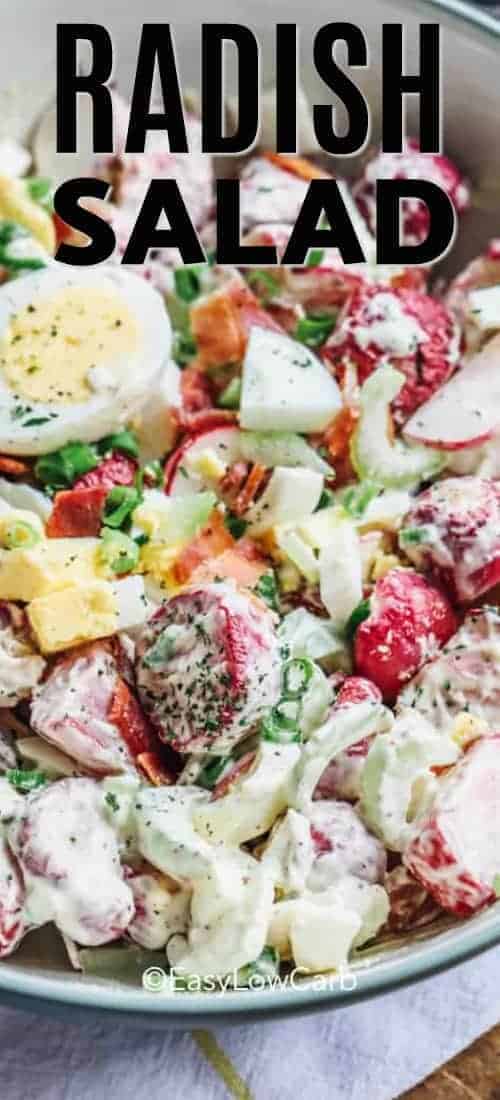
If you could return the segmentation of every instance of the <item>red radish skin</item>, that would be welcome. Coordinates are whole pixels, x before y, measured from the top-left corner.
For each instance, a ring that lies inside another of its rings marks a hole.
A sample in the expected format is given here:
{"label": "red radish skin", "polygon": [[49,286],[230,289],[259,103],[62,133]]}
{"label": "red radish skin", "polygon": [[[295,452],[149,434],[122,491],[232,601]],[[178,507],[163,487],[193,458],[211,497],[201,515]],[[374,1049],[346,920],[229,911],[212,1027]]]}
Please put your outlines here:
{"label": "red radish skin", "polygon": [[439,449],[453,451],[479,446],[493,437],[500,427],[500,334],[491,338],[480,351],[471,357],[460,370],[427,401],[417,411],[404,426],[404,434],[407,439]]}
{"label": "red radish skin", "polygon": [[111,456],[103,460],[97,467],[81,477],[73,484],[73,490],[85,489],[102,488],[109,490],[116,486],[122,485],[126,486],[133,485],[138,466],[135,460],[118,452],[114,452]]}
{"label": "red radish skin", "polygon": [[406,850],[403,858],[406,867],[421,883],[439,905],[459,917],[468,917],[495,900],[494,880],[500,869],[500,733],[474,741],[463,758],[441,781],[441,785],[428,817],[420,826],[417,835]]}
{"label": "red radish skin", "polygon": [[466,476],[458,478],[450,478],[436,483],[418,496],[403,523],[403,528],[420,533],[420,542],[403,542],[406,554],[419,569],[430,572],[458,602],[471,602],[500,581],[500,482],[480,477]]}
{"label": "red radish skin", "polygon": [[379,688],[386,702],[394,700],[401,689],[453,634],[457,626],[455,614],[446,595],[417,573],[409,570],[394,569],[376,583],[371,600],[371,615],[360,624],[355,634],[354,655],[356,672],[374,682]]}
{"label": "red radish skin", "polygon": [[230,583],[221,582],[193,587],[163,604],[145,626],[137,645],[137,680],[141,701],[161,739],[180,752],[213,751],[229,748],[243,737],[279,699],[281,662],[274,616],[261,601]]}
{"label": "red radish skin", "polygon": [[237,424],[228,424],[226,416],[222,416],[216,423],[210,422],[208,427],[203,427],[194,434],[187,436],[169,458],[165,466],[164,489],[167,495],[184,495],[190,490],[189,485],[190,481],[189,474],[183,468],[183,461],[195,447],[200,452],[206,449],[213,450],[221,456],[221,460],[229,465],[233,462],[238,455],[237,439],[240,431]]}
{"label": "red radish skin", "polygon": [[348,364],[355,363],[360,384],[383,362],[388,362],[405,375],[406,381],[391,407],[397,424],[404,423],[412,413],[449,379],[458,363],[458,329],[452,315],[440,301],[418,291],[371,286],[361,288],[353,294],[323,351],[337,372],[343,372]]}

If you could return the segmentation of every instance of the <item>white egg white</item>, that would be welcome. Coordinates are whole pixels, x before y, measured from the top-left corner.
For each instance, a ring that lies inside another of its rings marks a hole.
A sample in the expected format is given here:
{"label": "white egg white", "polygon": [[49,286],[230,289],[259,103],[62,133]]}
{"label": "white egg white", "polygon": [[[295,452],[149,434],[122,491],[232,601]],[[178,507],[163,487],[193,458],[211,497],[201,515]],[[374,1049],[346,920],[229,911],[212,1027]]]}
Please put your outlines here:
{"label": "white egg white", "polygon": [[[85,400],[66,403],[27,399],[14,391],[0,361],[0,452],[9,454],[36,455],[47,453],[73,440],[92,442],[116,430],[139,412],[154,393],[171,350],[171,326],[163,299],[146,281],[111,264],[88,270],[52,263],[49,267],[0,287],[0,345],[16,315],[39,302],[46,302],[69,288],[96,293],[102,288],[103,295],[116,295],[135,324],[137,338],[130,351],[124,351],[108,363],[101,361],[88,376],[91,391]],[[68,370],[72,351],[68,347]]]}

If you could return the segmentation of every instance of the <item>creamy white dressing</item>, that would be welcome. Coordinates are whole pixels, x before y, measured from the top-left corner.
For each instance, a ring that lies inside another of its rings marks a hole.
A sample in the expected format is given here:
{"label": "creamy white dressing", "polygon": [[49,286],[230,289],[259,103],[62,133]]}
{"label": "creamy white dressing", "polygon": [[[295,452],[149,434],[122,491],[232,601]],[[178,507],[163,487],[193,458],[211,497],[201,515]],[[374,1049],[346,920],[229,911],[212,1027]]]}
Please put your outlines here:
{"label": "creamy white dressing", "polygon": [[358,346],[364,350],[373,344],[389,355],[400,357],[414,354],[418,346],[428,340],[427,335],[417,321],[404,310],[399,299],[389,292],[385,293],[381,291],[366,303],[363,312],[366,323],[353,326],[352,334]]}
{"label": "creamy white dressing", "polygon": [[103,796],[99,784],[90,779],[76,778],[61,780],[27,796],[22,813],[7,828],[8,842],[21,867],[26,890],[25,912],[27,923],[37,926],[53,921],[61,932],[82,945],[93,946],[106,943],[123,935],[132,919],[134,909],[131,891],[123,879],[116,836],[104,813]]}

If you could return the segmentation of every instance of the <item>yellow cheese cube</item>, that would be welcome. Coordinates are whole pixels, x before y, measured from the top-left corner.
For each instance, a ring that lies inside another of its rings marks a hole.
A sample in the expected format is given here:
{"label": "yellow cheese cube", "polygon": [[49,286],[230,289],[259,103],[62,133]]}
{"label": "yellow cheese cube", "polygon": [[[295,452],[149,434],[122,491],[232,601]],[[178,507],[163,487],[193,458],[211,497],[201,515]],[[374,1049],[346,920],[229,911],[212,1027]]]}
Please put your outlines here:
{"label": "yellow cheese cube", "polygon": [[116,632],[118,624],[118,611],[116,598],[112,586],[104,581],[96,581],[92,584],[66,588],[35,599],[30,603],[27,612],[38,646],[42,653],[54,653],[82,643],[111,635]]}
{"label": "yellow cheese cube", "polygon": [[27,602],[55,591],[66,588],[70,585],[90,583],[96,579],[96,550],[99,540],[92,538],[65,538],[44,540],[29,548],[0,551],[0,599],[22,600]]}
{"label": "yellow cheese cube", "polygon": [[140,562],[140,568],[143,573],[149,574],[155,579],[159,581],[167,581],[170,576],[172,566],[181,551],[182,547],[178,544],[173,546],[169,546],[164,542],[159,540],[150,542],[141,547]]}

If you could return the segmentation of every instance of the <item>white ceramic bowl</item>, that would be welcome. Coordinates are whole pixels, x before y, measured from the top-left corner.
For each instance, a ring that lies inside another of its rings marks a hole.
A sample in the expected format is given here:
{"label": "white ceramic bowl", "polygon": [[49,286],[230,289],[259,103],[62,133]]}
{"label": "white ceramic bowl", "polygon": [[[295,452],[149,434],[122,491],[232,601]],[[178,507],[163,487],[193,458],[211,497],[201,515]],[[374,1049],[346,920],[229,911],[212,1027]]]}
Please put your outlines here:
{"label": "white ceramic bowl", "polygon": [[[325,22],[347,18],[364,29],[370,42],[371,69],[356,74],[371,103],[374,142],[377,138],[380,91],[381,26],[384,21],[405,23],[409,73],[418,66],[418,23],[439,22],[442,26],[443,58],[444,143],[446,150],[461,166],[473,182],[475,202],[446,265],[447,274],[458,270],[493,236],[500,235],[500,145],[498,141],[499,65],[500,26],[493,18],[457,0],[443,0],[439,3],[350,0],[348,13],[340,0],[316,0],[309,6],[301,0],[277,0],[271,7],[266,0],[234,0],[229,13],[225,0],[169,0],[143,0],[138,6],[113,0],[25,0],[22,5],[7,5],[0,17],[2,59],[0,105],[0,134],[26,135],[35,116],[54,93],[56,22],[102,22],[111,31],[115,47],[117,84],[126,93],[130,91],[141,23],[168,20],[174,27],[178,58],[184,87],[199,85],[200,25],[202,21],[240,22],[252,26],[262,43],[264,82],[273,83],[273,23],[280,21],[300,24],[303,59],[301,76],[306,92],[315,102],[328,101],[327,93],[312,71],[311,46],[314,31]],[[83,978],[69,971],[63,948],[48,928],[32,934],[14,957],[0,964],[0,1000],[42,1010],[78,1014],[120,1015],[149,1028],[171,1026],[184,1027],[210,1021],[242,1023],[242,1019],[324,1010],[414,981],[465,959],[500,941],[500,909],[496,906],[463,924],[442,924],[417,936],[375,949],[354,965],[348,980],[321,991],[307,983],[296,989],[197,995],[152,993],[122,983]],[[356,172],[356,158],[338,164],[339,173],[351,175]],[[68,176],[79,174],[69,161]],[[415,124],[414,111],[410,106],[410,127]]]}

